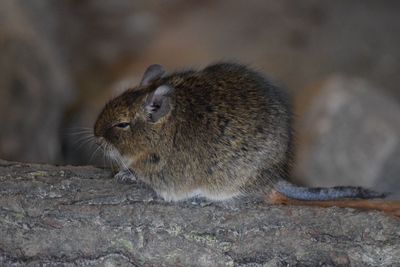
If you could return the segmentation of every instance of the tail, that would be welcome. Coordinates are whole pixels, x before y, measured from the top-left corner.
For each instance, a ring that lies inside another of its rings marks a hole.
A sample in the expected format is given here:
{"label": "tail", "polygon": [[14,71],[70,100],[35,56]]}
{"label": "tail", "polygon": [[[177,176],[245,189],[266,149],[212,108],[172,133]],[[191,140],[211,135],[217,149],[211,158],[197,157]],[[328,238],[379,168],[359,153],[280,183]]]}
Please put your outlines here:
{"label": "tail", "polygon": [[331,207],[354,208],[364,210],[375,210],[382,211],[388,214],[400,217],[400,200],[378,200],[378,198],[385,198],[387,194],[377,192],[359,187],[346,187],[316,188],[308,188],[294,185],[286,181],[281,181],[276,184],[275,191],[268,195],[266,200],[272,204],[278,204],[304,206]]}
{"label": "tail", "polygon": [[324,187],[316,187],[312,188],[297,186],[286,181],[279,181],[276,185],[275,189],[280,193],[289,198],[296,199],[296,200],[321,201],[352,198],[350,199],[364,199],[385,198],[387,194],[374,191],[360,187],[348,186]]}

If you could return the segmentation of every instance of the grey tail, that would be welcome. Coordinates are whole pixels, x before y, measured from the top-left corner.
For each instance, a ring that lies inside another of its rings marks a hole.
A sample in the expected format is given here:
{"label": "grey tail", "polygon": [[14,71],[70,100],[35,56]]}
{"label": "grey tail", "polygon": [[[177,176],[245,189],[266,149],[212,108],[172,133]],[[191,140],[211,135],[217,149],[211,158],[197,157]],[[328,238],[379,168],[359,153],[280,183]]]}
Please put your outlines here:
{"label": "grey tail", "polygon": [[280,193],[284,195],[289,198],[300,200],[318,201],[331,200],[351,198],[352,199],[364,199],[383,198],[387,196],[387,194],[374,191],[360,187],[350,186],[322,187],[310,187],[312,188],[297,186],[286,181],[279,181],[276,185],[275,189]]}

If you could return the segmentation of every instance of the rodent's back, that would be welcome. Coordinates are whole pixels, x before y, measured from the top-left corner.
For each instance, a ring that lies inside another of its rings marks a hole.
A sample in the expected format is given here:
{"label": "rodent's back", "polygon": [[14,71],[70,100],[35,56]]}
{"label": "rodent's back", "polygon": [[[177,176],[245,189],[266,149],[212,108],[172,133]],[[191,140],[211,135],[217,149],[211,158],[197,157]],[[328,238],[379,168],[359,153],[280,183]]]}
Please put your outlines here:
{"label": "rodent's back", "polygon": [[242,65],[226,63],[209,66],[203,70],[178,72],[163,77],[165,72],[160,65],[152,65],[148,67],[139,86],[126,91],[106,104],[95,123],[94,132],[96,139],[105,149],[108,155],[120,163],[122,170],[115,176],[122,181],[139,179],[151,186],[166,200],[181,200],[197,195],[213,200],[231,199],[236,196],[259,192],[268,194],[271,189],[287,197],[302,200],[328,200],[346,198],[383,198],[385,194],[358,187],[307,188],[297,186],[285,181],[290,170],[292,143],[292,122],[290,106],[285,92],[273,85],[260,74]]}
{"label": "rodent's back", "polygon": [[[264,187],[278,179],[285,178],[290,164],[292,131],[291,126],[291,112],[285,92],[271,84],[266,78],[242,65],[224,63],[210,66],[198,72],[190,71],[172,74],[160,80],[159,84],[168,83],[174,87],[172,118],[175,130],[173,142],[167,162],[168,170],[163,174],[176,181],[178,185],[189,183],[195,187],[207,188],[209,194],[224,192],[228,195],[240,191],[255,190],[254,185]],[[180,177],[177,173],[184,174]]]}

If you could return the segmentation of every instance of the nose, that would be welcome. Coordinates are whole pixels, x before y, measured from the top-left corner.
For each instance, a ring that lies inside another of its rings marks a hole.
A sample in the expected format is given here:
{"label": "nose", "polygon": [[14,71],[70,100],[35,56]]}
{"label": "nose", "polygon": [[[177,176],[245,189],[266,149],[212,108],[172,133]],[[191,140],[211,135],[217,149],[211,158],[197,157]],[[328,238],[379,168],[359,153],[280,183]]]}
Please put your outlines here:
{"label": "nose", "polygon": [[104,144],[105,140],[104,137],[97,137],[95,142],[96,142],[97,145],[101,145]]}

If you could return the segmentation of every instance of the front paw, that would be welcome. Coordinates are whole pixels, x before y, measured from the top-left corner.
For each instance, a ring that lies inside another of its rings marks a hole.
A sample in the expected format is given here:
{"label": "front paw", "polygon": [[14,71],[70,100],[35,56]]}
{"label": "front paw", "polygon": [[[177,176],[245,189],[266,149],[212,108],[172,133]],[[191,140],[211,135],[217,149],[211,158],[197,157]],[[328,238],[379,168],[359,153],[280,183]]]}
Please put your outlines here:
{"label": "front paw", "polygon": [[132,184],[137,182],[137,178],[135,172],[129,169],[125,169],[120,171],[119,171],[114,177],[118,183],[125,184]]}

